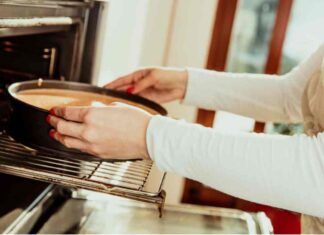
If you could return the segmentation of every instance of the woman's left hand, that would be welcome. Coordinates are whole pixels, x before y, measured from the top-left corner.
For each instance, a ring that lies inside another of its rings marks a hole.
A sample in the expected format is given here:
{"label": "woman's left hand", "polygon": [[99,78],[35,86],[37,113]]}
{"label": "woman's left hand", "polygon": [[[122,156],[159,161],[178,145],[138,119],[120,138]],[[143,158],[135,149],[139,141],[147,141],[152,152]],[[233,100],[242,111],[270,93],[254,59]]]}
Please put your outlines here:
{"label": "woman's left hand", "polygon": [[148,124],[152,115],[141,109],[128,105],[120,103],[114,103],[109,106],[103,107],[58,107],[54,108],[49,112],[52,114],[47,117],[47,122],[55,128],[49,132],[50,136],[69,148],[75,148],[99,157],[107,159],[111,158],[116,159],[136,159],[138,158],[149,159],[146,143],[146,132]]}

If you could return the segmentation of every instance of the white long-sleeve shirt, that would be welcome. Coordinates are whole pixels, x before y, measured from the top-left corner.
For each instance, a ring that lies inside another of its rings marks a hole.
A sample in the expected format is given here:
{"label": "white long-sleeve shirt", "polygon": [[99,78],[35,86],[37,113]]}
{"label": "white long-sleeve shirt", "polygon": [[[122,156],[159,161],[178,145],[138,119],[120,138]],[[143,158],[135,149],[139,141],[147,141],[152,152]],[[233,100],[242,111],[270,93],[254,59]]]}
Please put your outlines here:
{"label": "white long-sleeve shirt", "polygon": [[[320,217],[324,217],[324,132],[314,137],[303,135],[288,136],[248,133],[232,133],[221,131],[160,116],[154,116],[150,121],[147,131],[147,140],[148,152],[159,168],[164,171],[177,173],[188,178],[194,179],[223,192],[251,201]],[[271,75],[236,74],[194,69],[189,69],[189,76],[187,90],[184,102],[206,109],[217,110],[222,110],[250,117],[260,121],[287,122],[302,122],[301,98],[306,85],[312,74],[320,69],[324,54],[324,43],[313,55],[287,74],[281,76]]]}

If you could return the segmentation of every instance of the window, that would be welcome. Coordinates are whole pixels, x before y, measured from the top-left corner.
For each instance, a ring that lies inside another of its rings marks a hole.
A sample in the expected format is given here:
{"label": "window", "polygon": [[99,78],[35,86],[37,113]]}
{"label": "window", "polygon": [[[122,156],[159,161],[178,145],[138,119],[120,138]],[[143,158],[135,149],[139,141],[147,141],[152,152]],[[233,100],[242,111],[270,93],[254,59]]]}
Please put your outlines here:
{"label": "window", "polygon": [[[239,5],[237,10],[228,57],[226,70],[230,72],[243,73],[263,73],[268,54],[269,45],[269,41],[271,37],[277,10],[278,0],[245,0],[239,1]],[[252,119],[232,114],[226,112],[218,111],[216,117],[214,127],[248,132],[253,130],[254,124],[254,120]]]}
{"label": "window", "polygon": [[[324,22],[324,16],[323,12],[324,6],[324,1],[318,0],[295,0],[293,6],[292,13],[289,24],[284,46],[282,56],[280,72],[282,74],[288,72],[297,65],[304,59],[305,59],[313,52],[324,42],[324,32],[323,28]],[[283,124],[277,123],[273,124],[269,123],[267,126],[266,131],[270,133],[278,133],[291,135],[303,132],[303,124]]]}

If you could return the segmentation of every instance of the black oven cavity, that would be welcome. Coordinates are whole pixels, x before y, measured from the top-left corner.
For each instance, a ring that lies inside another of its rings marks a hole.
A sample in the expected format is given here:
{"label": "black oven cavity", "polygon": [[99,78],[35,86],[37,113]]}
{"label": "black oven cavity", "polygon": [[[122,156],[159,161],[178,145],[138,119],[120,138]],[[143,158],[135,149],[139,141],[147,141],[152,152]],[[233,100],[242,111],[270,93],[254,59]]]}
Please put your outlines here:
{"label": "black oven cavity", "polygon": [[[96,44],[98,39],[99,21],[101,14],[107,3],[87,0],[57,1],[50,0],[44,1],[8,1],[0,1],[0,134],[4,131],[10,114],[10,110],[6,95],[6,90],[9,85],[15,82],[37,79],[37,78],[85,82],[90,83],[93,79],[92,75],[95,58]],[[0,183],[2,190],[0,197],[0,233],[6,232],[11,233],[24,233],[37,232],[37,227],[42,220],[46,220],[46,211],[53,210],[53,206],[60,204],[60,200],[51,201],[46,199],[46,203],[41,205],[41,213],[34,214],[30,213],[33,208],[47,197],[49,192],[53,195],[52,185],[7,175],[0,173]]]}

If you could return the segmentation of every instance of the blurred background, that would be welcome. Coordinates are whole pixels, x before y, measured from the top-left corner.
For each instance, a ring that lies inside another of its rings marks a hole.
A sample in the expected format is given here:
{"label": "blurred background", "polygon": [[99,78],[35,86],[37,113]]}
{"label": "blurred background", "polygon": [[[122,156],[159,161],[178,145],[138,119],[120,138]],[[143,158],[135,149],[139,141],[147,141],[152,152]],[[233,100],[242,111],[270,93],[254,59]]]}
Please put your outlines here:
{"label": "blurred background", "polygon": [[[123,74],[142,66],[196,67],[233,72],[252,73],[282,74],[289,71],[318,47],[324,40],[324,0],[188,0],[110,0],[109,9],[105,9],[109,21],[105,22],[104,39],[100,45],[101,51],[100,65],[97,74],[97,84],[102,85]],[[264,210],[273,221],[276,232],[283,233],[291,232],[296,233],[300,232],[299,215],[243,201],[213,190],[193,181],[184,179],[172,174],[168,174],[165,188],[168,194],[167,203],[176,204],[182,202],[236,208],[253,211]],[[220,111],[216,113],[187,106],[176,101],[165,105],[169,112],[170,116],[179,119],[185,119],[190,122],[198,122],[206,126],[223,129],[245,132],[260,132],[290,134],[298,133],[304,131],[302,125],[285,125],[278,123],[260,123],[248,118]]]}

